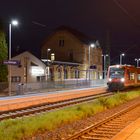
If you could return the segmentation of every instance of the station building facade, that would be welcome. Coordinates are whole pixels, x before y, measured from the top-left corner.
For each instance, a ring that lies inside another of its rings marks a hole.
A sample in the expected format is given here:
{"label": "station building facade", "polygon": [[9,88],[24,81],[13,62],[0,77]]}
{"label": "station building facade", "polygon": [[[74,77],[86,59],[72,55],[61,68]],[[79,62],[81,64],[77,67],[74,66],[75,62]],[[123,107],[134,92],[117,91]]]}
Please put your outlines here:
{"label": "station building facade", "polygon": [[18,61],[20,63],[17,65],[12,65],[8,67],[11,69],[11,82],[14,83],[31,83],[35,82],[46,81],[46,65],[39,59],[29,52],[27,51],[25,52],[24,52],[12,58],[12,60]]}
{"label": "station building facade", "polygon": [[[51,80],[58,81],[56,80],[72,79],[76,78],[83,79],[102,79],[102,50],[99,43],[95,38],[89,37],[78,31],[72,28],[66,27],[67,26],[62,26],[58,28],[53,32],[53,33],[49,35],[45,41],[44,45],[41,48],[41,54],[42,62],[43,60],[46,64],[48,72],[47,71],[48,76]],[[94,44],[94,48],[91,47],[91,44]]]}

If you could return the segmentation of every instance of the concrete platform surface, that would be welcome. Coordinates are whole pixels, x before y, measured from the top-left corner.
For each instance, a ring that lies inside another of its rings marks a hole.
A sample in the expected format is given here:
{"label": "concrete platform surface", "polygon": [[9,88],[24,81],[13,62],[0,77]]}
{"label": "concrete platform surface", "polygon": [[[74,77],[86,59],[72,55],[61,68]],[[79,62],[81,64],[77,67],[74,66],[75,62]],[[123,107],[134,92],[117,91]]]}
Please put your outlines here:
{"label": "concrete platform surface", "polygon": [[2,97],[0,99],[0,111],[6,111],[15,109],[19,109],[22,108],[36,105],[46,103],[56,102],[61,100],[68,100],[73,98],[77,98],[83,96],[85,96],[102,93],[106,91],[106,88],[92,88],[88,89],[76,90],[71,90],[58,92],[58,91],[54,93],[55,92],[51,93],[46,92],[37,94],[20,95],[18,96]]}
{"label": "concrete platform surface", "polygon": [[112,139],[110,140],[140,140],[140,118],[138,119],[134,122],[133,122],[125,128],[117,135]]}

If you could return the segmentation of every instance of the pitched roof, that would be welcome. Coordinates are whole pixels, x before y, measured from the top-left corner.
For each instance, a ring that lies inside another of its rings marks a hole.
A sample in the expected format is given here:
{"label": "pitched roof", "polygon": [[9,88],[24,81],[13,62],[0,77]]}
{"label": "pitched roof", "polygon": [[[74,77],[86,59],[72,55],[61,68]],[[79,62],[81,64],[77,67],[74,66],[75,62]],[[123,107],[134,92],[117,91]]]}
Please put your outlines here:
{"label": "pitched roof", "polygon": [[90,37],[79,31],[73,28],[66,26],[61,26],[57,28],[56,27],[55,32],[58,31],[67,31],[71,33],[79,39],[79,40],[88,45],[95,42],[97,40],[93,37]]}

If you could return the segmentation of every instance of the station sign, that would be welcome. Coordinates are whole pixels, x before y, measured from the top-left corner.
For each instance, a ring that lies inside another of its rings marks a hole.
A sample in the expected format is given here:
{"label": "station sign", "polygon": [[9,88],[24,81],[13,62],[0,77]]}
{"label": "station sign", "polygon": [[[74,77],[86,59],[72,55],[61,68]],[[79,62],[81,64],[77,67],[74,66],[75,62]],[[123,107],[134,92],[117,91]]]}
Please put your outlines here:
{"label": "station sign", "polygon": [[5,60],[4,59],[3,64],[10,65],[20,65],[20,61],[18,60]]}

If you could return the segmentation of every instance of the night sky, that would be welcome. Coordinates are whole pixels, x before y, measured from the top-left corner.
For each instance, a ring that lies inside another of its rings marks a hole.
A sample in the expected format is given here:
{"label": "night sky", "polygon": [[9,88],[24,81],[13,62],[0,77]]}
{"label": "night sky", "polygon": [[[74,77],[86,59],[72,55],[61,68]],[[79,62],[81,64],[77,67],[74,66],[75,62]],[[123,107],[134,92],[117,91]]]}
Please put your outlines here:
{"label": "night sky", "polygon": [[111,48],[111,64],[119,63],[119,56],[123,51],[126,55],[123,60],[124,63],[131,64],[135,64],[134,58],[140,58],[140,9],[139,11],[140,4],[140,0],[96,0],[39,0],[23,0],[25,1],[17,0],[1,0],[0,7],[0,18],[3,20],[6,33],[7,33],[7,41],[8,39],[8,27],[10,20],[15,18],[19,20],[20,23],[18,27],[12,29],[12,52],[14,56],[19,47],[19,51],[29,50],[34,54],[39,57],[39,50],[48,34],[52,32],[56,27],[63,25],[69,26],[78,30],[90,36],[95,36],[99,41],[104,49],[104,53],[106,53],[105,48],[108,43]]}

